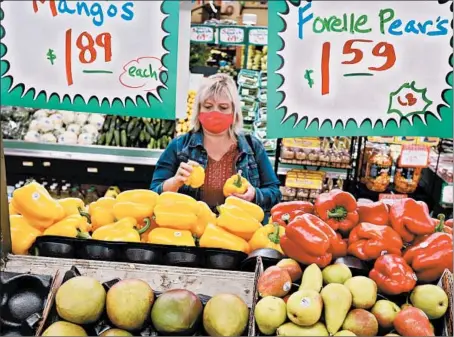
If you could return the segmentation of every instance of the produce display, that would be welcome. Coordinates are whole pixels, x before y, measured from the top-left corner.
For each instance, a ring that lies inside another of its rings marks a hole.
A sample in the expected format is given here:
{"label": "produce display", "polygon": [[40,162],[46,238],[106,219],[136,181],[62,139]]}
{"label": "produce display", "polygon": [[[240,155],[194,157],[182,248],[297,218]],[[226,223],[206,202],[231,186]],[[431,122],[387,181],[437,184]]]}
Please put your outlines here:
{"label": "produce display", "polygon": [[[216,216],[205,203],[182,194],[166,192],[159,195],[149,190],[131,190],[120,192],[115,186],[107,191],[108,196],[100,198],[86,205],[83,199],[73,197],[54,199],[44,187],[36,182],[31,182],[14,190],[9,206],[12,240],[12,249],[14,254],[27,254],[38,236],[57,236],[114,242],[128,242],[211,248],[218,248],[250,253],[250,241],[254,248],[265,248],[269,243],[261,232],[264,211],[258,206],[233,196],[226,197],[225,204],[219,206],[220,216]],[[241,188],[247,187],[249,183],[238,174],[226,183],[225,190],[227,195]],[[195,169],[190,183],[199,185],[205,172]],[[237,178],[240,177],[243,187],[237,185]]]}
{"label": "produce display", "polygon": [[139,279],[129,279],[117,280],[102,284],[94,278],[83,276],[74,275],[57,289],[53,309],[44,326],[43,336],[129,336],[138,335],[145,336],[168,335],[191,336],[195,334],[211,336],[237,336],[247,333],[247,329],[249,317],[249,308],[241,298],[233,294],[225,293],[210,297],[202,295],[197,295],[187,289],[173,289],[160,293],[153,290],[148,283]]}
{"label": "produce display", "polygon": [[[416,285],[416,277],[406,279],[404,275],[400,275],[401,270],[397,264],[402,263],[400,255],[386,254],[379,258],[369,276],[355,275],[356,271],[341,262],[321,268],[315,263],[309,265],[302,271],[298,262],[291,259],[285,259],[265,270],[258,280],[257,288],[260,298],[254,309],[254,318],[260,333],[264,335],[291,336],[435,336],[434,323],[445,315],[449,304],[448,295],[441,287],[431,284]],[[391,289],[399,289],[409,294],[407,301],[401,299],[384,297],[381,285],[389,283]],[[383,264],[383,269],[388,269],[392,272],[384,278],[395,278],[387,282],[376,270],[378,263]]]}
{"label": "produce display", "polygon": [[108,115],[105,120],[96,142],[97,145],[140,148],[157,149],[165,149],[174,136],[175,130],[175,121],[167,120],[121,116]]}
{"label": "produce display", "polygon": [[32,115],[28,130],[24,137],[24,141],[36,142],[55,143],[71,145],[91,145],[95,143],[105,119],[105,116],[101,114],[92,114],[80,112],[65,111],[41,109],[35,111]]}
{"label": "produce display", "polygon": [[268,47],[266,46],[260,47],[252,45],[248,47],[248,53],[246,69],[248,69],[260,71],[267,71],[267,57]]}
{"label": "produce display", "polygon": [[330,167],[347,168],[351,166],[351,158],[349,150],[351,145],[351,138],[347,137],[308,137],[304,138],[285,138],[282,142],[280,157],[280,161],[284,163]]}
{"label": "produce display", "polygon": [[28,130],[30,122],[31,117],[36,109],[18,107],[6,106],[1,106],[0,111],[0,116],[1,128],[3,139],[9,139],[18,140],[23,139]]}
{"label": "produce display", "polygon": [[190,121],[192,116],[193,110],[194,100],[195,102],[196,91],[191,89],[188,93],[187,104],[186,117],[183,119],[179,119],[177,120],[176,129],[177,136],[179,136],[189,132],[190,128]]}

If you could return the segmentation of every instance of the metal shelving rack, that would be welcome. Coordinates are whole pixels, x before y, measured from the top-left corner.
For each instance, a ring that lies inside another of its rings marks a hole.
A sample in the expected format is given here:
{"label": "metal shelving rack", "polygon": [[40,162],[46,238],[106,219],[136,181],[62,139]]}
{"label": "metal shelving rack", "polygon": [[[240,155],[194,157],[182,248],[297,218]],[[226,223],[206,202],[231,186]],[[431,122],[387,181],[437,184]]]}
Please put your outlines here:
{"label": "metal shelving rack", "polygon": [[342,178],[345,182],[344,189],[354,193],[355,191],[355,186],[354,182],[357,176],[357,170],[359,157],[357,149],[361,147],[362,137],[352,137],[351,145],[349,151],[351,159],[351,163],[349,167],[343,168],[324,166],[310,165],[292,164],[282,163],[280,159],[281,153],[282,138],[278,138],[276,148],[274,163],[274,169],[276,173],[281,180],[283,182],[288,171],[292,169],[301,169],[317,171],[326,171],[326,177],[335,179]]}

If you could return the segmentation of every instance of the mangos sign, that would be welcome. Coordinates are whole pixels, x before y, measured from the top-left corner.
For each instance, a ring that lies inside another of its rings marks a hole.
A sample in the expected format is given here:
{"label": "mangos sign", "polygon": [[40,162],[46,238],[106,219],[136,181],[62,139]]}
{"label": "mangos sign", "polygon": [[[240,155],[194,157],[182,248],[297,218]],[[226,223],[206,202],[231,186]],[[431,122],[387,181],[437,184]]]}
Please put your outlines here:
{"label": "mangos sign", "polygon": [[178,39],[179,21],[179,1],[80,1],[58,0],[34,0],[30,1],[4,1],[1,7],[1,104],[56,109],[175,119],[176,105]]}

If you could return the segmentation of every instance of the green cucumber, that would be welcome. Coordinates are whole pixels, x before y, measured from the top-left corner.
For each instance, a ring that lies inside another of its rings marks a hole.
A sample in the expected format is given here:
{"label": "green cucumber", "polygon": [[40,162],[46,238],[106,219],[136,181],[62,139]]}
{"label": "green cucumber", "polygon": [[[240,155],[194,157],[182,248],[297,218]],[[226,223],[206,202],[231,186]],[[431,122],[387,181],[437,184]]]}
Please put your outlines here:
{"label": "green cucumber", "polygon": [[110,125],[112,121],[112,116],[108,115],[105,120],[103,124],[103,131],[107,132],[110,128]]}
{"label": "green cucumber", "polygon": [[120,144],[120,130],[116,129],[114,132],[114,138],[116,146],[120,146],[121,142]]}
{"label": "green cucumber", "polygon": [[127,135],[126,130],[122,130],[120,135],[121,141],[121,146],[123,147],[127,147]]}
{"label": "green cucumber", "polygon": [[114,135],[113,136],[114,131],[113,130],[109,130],[106,134],[106,136],[105,145],[108,146],[110,145],[113,139]]}

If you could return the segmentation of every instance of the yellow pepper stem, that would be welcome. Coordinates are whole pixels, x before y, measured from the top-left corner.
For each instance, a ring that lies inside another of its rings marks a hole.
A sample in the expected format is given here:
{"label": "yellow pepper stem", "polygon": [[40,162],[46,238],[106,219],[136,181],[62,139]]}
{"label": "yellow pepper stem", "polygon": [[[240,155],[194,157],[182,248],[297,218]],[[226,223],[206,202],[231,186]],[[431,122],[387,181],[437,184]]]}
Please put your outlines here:
{"label": "yellow pepper stem", "polygon": [[242,186],[242,172],[243,171],[239,170],[237,175],[237,179],[234,183],[235,186],[239,188],[243,187]]}
{"label": "yellow pepper stem", "polygon": [[145,224],[141,229],[135,229],[138,231],[139,235],[144,233],[150,228],[151,224],[151,220],[148,218],[146,218],[143,220]]}
{"label": "yellow pepper stem", "polygon": [[92,224],[91,223],[91,217],[89,213],[84,211],[81,207],[78,207],[79,214],[82,216],[87,218],[88,223]]}
{"label": "yellow pepper stem", "polygon": [[89,233],[80,231],[81,230],[77,229],[77,238],[84,239],[91,239],[91,235],[90,237]]}
{"label": "yellow pepper stem", "polygon": [[280,235],[279,237],[280,228],[278,224],[274,223],[273,222],[274,230],[272,233],[268,234],[268,237],[270,241],[276,244],[280,244]]}

